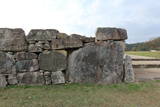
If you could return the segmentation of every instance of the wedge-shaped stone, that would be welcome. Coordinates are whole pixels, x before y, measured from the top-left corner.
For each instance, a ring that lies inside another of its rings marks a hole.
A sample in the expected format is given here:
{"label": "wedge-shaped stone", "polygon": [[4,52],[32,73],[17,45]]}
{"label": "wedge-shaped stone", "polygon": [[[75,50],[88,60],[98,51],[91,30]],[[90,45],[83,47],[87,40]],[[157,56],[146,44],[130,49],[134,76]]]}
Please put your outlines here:
{"label": "wedge-shaped stone", "polygon": [[50,41],[54,38],[56,38],[59,32],[58,30],[52,29],[45,29],[47,30],[39,29],[34,29],[30,31],[27,37],[27,40],[30,41],[43,41],[47,40]]}
{"label": "wedge-shaped stone", "polygon": [[23,30],[21,29],[12,29],[4,28],[0,28],[0,51],[23,51],[27,49],[27,45],[25,37],[25,34]]}
{"label": "wedge-shaped stone", "polygon": [[55,51],[49,51],[47,52],[41,53],[39,56],[39,61],[40,69],[43,70],[54,71],[52,72],[60,71],[66,69],[66,62],[67,64],[66,60],[66,56],[63,54],[59,52]]}
{"label": "wedge-shaped stone", "polygon": [[70,37],[66,37],[68,38],[56,39],[52,40],[51,47],[52,45],[52,49],[63,49],[74,48],[78,48],[83,46],[83,44],[81,40],[76,38]]}
{"label": "wedge-shaped stone", "polygon": [[104,28],[98,28],[96,32],[96,40],[104,41],[107,40],[123,40],[127,39],[127,31],[125,29],[117,28],[113,28],[108,27]]}
{"label": "wedge-shaped stone", "polygon": [[43,73],[37,72],[27,72],[25,73],[18,73],[17,75],[18,83],[21,85],[44,85],[45,83],[45,82],[44,78]]}
{"label": "wedge-shaped stone", "polygon": [[75,83],[90,83],[105,84],[109,84],[122,82],[124,73],[123,68],[123,58],[124,50],[119,41],[112,41],[114,42],[109,41],[107,42],[101,42],[99,43],[86,45],[85,47],[73,52],[69,57],[68,69],[69,81]]}

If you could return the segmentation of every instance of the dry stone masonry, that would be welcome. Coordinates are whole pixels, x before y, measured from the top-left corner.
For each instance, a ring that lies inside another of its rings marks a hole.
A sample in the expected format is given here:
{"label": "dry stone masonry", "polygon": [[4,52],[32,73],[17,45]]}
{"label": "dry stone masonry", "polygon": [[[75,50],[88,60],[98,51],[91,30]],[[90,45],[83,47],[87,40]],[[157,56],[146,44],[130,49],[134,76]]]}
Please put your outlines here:
{"label": "dry stone masonry", "polygon": [[86,37],[81,35],[75,34],[69,35],[62,33],[57,30],[53,29],[35,29],[30,31],[27,36],[22,29],[16,29],[0,28],[0,87],[5,87],[9,85],[49,85],[53,84],[74,83],[87,83],[106,84],[110,84],[124,82],[134,82],[134,74],[130,57],[128,56],[124,56],[125,41],[127,38],[127,32],[125,29],[117,28],[111,28],[108,27],[104,28],[98,28],[96,34],[96,38],[90,37]]}

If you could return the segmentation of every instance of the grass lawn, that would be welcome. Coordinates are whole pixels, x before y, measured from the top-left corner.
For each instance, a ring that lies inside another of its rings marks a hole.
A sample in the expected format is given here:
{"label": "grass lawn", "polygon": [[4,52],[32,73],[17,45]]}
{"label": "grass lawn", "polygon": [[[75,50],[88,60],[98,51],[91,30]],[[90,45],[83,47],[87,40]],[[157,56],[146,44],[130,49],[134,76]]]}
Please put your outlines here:
{"label": "grass lawn", "polygon": [[108,85],[104,85],[82,84],[75,84],[47,86],[12,86],[5,88],[1,88],[0,91],[0,107],[160,107],[160,81],[150,81],[152,82],[144,83],[136,83],[126,84]]}
{"label": "grass lawn", "polygon": [[142,51],[127,51],[126,53],[130,55],[134,55],[143,56],[151,57],[160,58],[160,51],[156,52]]}

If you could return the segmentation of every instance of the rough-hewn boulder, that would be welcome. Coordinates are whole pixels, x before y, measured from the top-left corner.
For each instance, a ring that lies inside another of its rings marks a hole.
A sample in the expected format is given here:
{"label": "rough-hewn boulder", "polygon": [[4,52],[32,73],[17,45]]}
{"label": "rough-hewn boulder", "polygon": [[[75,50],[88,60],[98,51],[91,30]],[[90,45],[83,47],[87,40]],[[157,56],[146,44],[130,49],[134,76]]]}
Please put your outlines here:
{"label": "rough-hewn boulder", "polygon": [[21,29],[12,29],[4,28],[0,28],[0,51],[23,51],[27,49],[27,45],[25,37],[25,34],[23,30]]}
{"label": "rough-hewn boulder", "polygon": [[56,71],[58,72],[52,72],[51,76],[52,82],[52,84],[60,84],[65,83],[65,81],[64,74],[60,71]]}
{"label": "rough-hewn boulder", "polygon": [[57,34],[60,32],[54,29],[48,29],[44,30],[40,29],[34,29],[30,31],[27,37],[27,40],[30,41],[40,41],[47,40],[51,41],[52,39],[57,37]]}
{"label": "rough-hewn boulder", "polygon": [[25,73],[18,73],[17,75],[18,83],[21,85],[41,85],[45,84],[45,82],[44,78],[43,73],[37,72],[27,72]]}
{"label": "rough-hewn boulder", "polygon": [[113,28],[108,27],[104,28],[98,28],[96,32],[96,40],[104,41],[105,40],[123,40],[127,39],[127,31],[125,29],[117,28]]}
{"label": "rough-hewn boulder", "polygon": [[79,39],[71,37],[66,37],[68,38],[57,39],[53,39],[51,45],[53,50],[54,49],[63,49],[76,48],[82,47],[83,45],[82,41]]}
{"label": "rough-hewn boulder", "polygon": [[15,74],[16,72],[16,70],[14,64],[15,62],[13,56],[3,52],[0,52],[0,74],[12,74],[10,73]]}
{"label": "rough-hewn boulder", "polygon": [[69,77],[69,81],[70,81],[74,83],[92,83],[105,84],[118,83],[122,81],[124,72],[123,69],[123,58],[124,50],[119,41],[112,41],[114,42],[109,41],[107,42],[101,42],[94,44],[90,44],[78,50],[73,52],[69,57],[68,70]]}
{"label": "rough-hewn boulder", "polygon": [[7,83],[5,76],[1,75],[0,76],[0,88],[6,87]]}
{"label": "rough-hewn boulder", "polygon": [[36,59],[38,57],[35,53],[25,52],[18,52],[18,54],[17,52],[15,56],[16,60],[20,61],[21,60],[29,60]]}
{"label": "rough-hewn boulder", "polygon": [[50,51],[42,53],[39,55],[39,61],[40,69],[45,70],[56,72],[57,71],[61,71],[65,69],[66,69],[67,62],[66,61],[66,56],[63,54],[57,51]]}
{"label": "rough-hewn boulder", "polygon": [[16,64],[16,68],[17,72],[29,72],[30,71],[31,72],[39,70],[39,66],[38,61],[37,59],[33,59],[31,60],[25,60],[17,61]]}
{"label": "rough-hewn boulder", "polygon": [[125,70],[124,82],[128,82],[127,83],[131,82],[135,82],[135,77],[133,68],[132,64],[132,60],[130,56],[126,55],[124,57],[124,72]]}

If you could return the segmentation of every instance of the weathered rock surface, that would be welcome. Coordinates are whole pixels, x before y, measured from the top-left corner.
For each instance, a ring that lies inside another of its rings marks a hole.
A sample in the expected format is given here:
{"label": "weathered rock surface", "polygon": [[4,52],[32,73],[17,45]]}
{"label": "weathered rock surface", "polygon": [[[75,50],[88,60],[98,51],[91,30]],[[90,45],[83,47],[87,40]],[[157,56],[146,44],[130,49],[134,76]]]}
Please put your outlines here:
{"label": "weathered rock surface", "polygon": [[0,28],[0,50],[3,51],[23,51],[27,49],[27,45],[25,37],[25,34],[23,30],[21,29],[12,29],[4,28]]}
{"label": "weathered rock surface", "polygon": [[6,87],[7,83],[5,76],[1,75],[0,76],[0,88]]}
{"label": "weathered rock surface", "polygon": [[96,40],[104,41],[105,40],[123,40],[127,39],[127,31],[125,29],[117,28],[113,28],[108,27],[104,28],[98,28],[96,32]]}
{"label": "weathered rock surface", "polygon": [[33,59],[31,60],[25,60],[17,61],[16,64],[16,68],[18,72],[26,72],[30,71],[31,72],[39,70],[39,66],[38,61],[37,59]]}
{"label": "weathered rock surface", "polygon": [[45,83],[46,85],[50,85],[52,83],[51,76],[51,72],[44,72]]}
{"label": "weathered rock surface", "polygon": [[0,74],[12,74],[10,73],[15,74],[16,72],[16,70],[14,64],[15,63],[14,58],[10,55],[6,53],[2,52],[0,52]]}
{"label": "weathered rock surface", "polygon": [[27,40],[30,41],[41,41],[46,40],[50,41],[54,38],[56,38],[59,32],[60,31],[58,31],[54,29],[48,29],[44,30],[40,29],[34,29],[30,31],[27,37]]}
{"label": "weathered rock surface", "polygon": [[11,74],[9,75],[8,76],[7,80],[9,85],[14,85],[18,83],[18,81],[16,75]]}
{"label": "weathered rock surface", "polygon": [[71,37],[79,39],[84,43],[86,43],[95,42],[95,38],[93,37],[87,37],[77,34],[72,34]]}
{"label": "weathered rock surface", "polygon": [[68,70],[69,77],[69,81],[73,82],[74,83],[91,83],[106,84],[117,83],[122,82],[123,78],[124,71],[123,70],[123,56],[124,52],[123,48],[118,41],[112,41],[114,42],[107,41],[109,42],[100,42],[96,44],[90,44],[78,50],[73,52],[69,57]]}
{"label": "weathered rock surface", "polygon": [[54,49],[63,49],[74,48],[78,48],[83,46],[83,44],[81,40],[76,38],[68,37],[67,38],[59,39],[53,39],[51,45],[53,50]]}
{"label": "weathered rock surface", "polygon": [[29,44],[28,51],[31,52],[42,52],[43,51],[41,46],[37,46],[37,44]]}
{"label": "weathered rock surface", "polygon": [[42,53],[39,55],[39,61],[40,69],[45,70],[56,72],[56,71],[60,71],[66,69],[67,62],[66,61],[66,56],[63,54],[59,52],[55,51],[50,51]]}
{"label": "weathered rock surface", "polygon": [[135,76],[132,64],[132,60],[130,56],[126,55],[124,57],[124,72],[125,70],[124,82],[130,83],[131,82],[135,82]]}
{"label": "weathered rock surface", "polygon": [[45,82],[44,78],[43,73],[37,72],[27,72],[25,73],[18,73],[17,75],[18,83],[21,85],[44,85],[45,83]]}
{"label": "weathered rock surface", "polygon": [[15,56],[16,60],[20,61],[21,60],[29,60],[36,59],[38,57],[35,53],[25,52],[18,52],[18,54],[17,52]]}
{"label": "weathered rock surface", "polygon": [[60,71],[56,71],[58,72],[52,72],[51,76],[52,82],[52,84],[60,84],[65,83],[65,81],[64,74]]}

